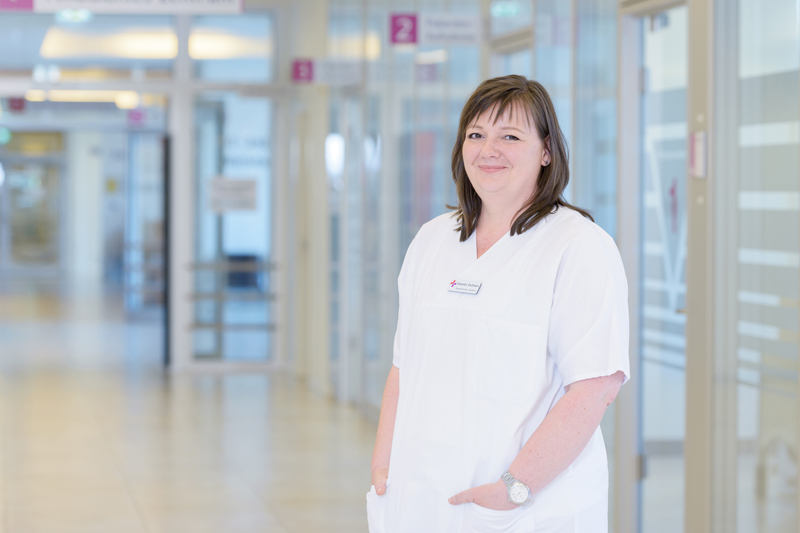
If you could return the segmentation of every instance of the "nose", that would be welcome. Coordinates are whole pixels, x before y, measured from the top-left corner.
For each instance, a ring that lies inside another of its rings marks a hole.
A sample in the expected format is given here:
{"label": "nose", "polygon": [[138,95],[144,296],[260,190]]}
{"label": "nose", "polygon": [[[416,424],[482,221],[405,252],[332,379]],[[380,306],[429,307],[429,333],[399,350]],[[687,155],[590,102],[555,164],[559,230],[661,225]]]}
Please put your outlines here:
{"label": "nose", "polygon": [[495,143],[496,141],[491,138],[487,138],[482,147],[481,152],[481,156],[485,158],[489,158],[498,157],[500,153]]}

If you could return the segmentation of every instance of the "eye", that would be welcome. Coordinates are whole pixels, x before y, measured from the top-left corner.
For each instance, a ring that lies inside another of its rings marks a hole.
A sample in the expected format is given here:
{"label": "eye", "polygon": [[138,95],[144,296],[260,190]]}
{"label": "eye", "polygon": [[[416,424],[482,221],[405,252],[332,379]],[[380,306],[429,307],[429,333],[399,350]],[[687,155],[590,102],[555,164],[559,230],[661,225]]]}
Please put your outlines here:
{"label": "eye", "polygon": [[481,137],[481,134],[474,132],[473,133],[469,133],[467,136],[467,138],[472,139],[477,139]]}
{"label": "eye", "polygon": [[512,140],[519,140],[519,138],[513,135],[506,135],[505,138]]}

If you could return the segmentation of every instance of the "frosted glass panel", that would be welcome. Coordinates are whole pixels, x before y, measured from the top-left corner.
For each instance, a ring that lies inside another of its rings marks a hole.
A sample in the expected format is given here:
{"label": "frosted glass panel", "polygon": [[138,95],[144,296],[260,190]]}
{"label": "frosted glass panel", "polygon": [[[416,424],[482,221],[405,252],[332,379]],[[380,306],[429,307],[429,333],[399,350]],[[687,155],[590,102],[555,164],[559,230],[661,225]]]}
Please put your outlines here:
{"label": "frosted glass panel", "polygon": [[721,72],[718,96],[730,111],[720,118],[725,132],[718,144],[721,191],[728,202],[726,219],[720,224],[717,242],[728,267],[729,282],[725,288],[726,323],[722,326],[729,341],[717,355],[718,368],[735,376],[731,394],[733,408],[715,442],[716,453],[727,458],[715,476],[721,509],[729,509],[738,533],[775,532],[797,532],[798,517],[798,400],[798,266],[800,262],[800,190],[798,186],[800,129],[798,106],[800,63],[797,3],[793,0],[742,0],[724,7],[720,15],[735,23],[720,26],[720,39],[738,43],[738,61],[725,61],[731,69]]}

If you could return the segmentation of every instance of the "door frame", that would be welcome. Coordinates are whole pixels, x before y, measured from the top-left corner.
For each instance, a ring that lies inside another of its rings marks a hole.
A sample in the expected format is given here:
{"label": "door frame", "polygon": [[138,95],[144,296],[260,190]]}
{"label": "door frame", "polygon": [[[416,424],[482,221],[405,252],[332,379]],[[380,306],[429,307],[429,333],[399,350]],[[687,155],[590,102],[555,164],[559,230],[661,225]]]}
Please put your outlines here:
{"label": "door frame", "polygon": [[[618,169],[617,196],[617,242],[628,280],[638,280],[640,276],[641,206],[641,162],[640,151],[641,97],[642,31],[637,16],[628,14],[621,8],[618,18],[618,105],[617,132]],[[640,531],[640,482],[643,477],[643,459],[640,448],[641,411],[640,407],[641,387],[639,357],[640,335],[640,318],[638,312],[630,312],[630,367],[633,386],[623,387],[617,398],[615,477],[614,488],[614,522],[610,529],[622,533],[635,533]],[[628,296],[629,310],[637,310],[640,299],[639,283],[629,283]]]}
{"label": "door frame", "polygon": [[687,111],[688,144],[695,132],[705,132],[705,150],[706,170],[704,177],[692,177],[686,168],[686,208],[689,227],[686,264],[686,405],[691,405],[686,414],[686,433],[684,446],[685,490],[684,531],[711,531],[712,499],[712,415],[714,334],[713,297],[713,244],[712,146],[712,86],[713,0],[621,0],[618,18],[618,212],[618,244],[628,278],[635,281],[629,284],[631,371],[636,386],[622,389],[618,398],[615,500],[615,522],[611,529],[620,533],[633,533],[641,530],[641,481],[645,472],[640,439],[641,423],[640,317],[638,311],[641,294],[638,282],[642,266],[639,248],[641,240],[641,159],[640,146],[642,75],[642,35],[639,19],[685,4],[688,10],[688,48],[693,51],[688,57]]}

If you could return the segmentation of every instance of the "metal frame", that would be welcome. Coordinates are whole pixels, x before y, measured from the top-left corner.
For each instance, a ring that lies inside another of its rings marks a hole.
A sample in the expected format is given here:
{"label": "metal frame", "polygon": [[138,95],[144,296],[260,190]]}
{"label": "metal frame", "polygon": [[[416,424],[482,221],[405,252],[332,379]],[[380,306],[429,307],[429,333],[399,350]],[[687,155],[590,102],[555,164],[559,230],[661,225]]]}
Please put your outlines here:
{"label": "metal frame", "polygon": [[[737,248],[739,237],[738,184],[732,187],[730,183],[716,191],[717,202],[714,208],[714,262],[717,275],[714,285],[714,371],[716,375],[713,394],[714,409],[712,415],[715,422],[713,432],[714,459],[712,465],[712,499],[711,532],[722,533],[736,530],[736,513],[738,481],[738,393],[737,358],[730,357],[737,347],[738,333],[736,329],[739,313],[738,289],[739,271]],[[739,161],[739,150],[729,148],[739,145],[739,83],[722,84],[714,90],[716,106],[726,112],[714,114],[713,125],[718,142],[711,146],[716,155],[708,160],[714,165],[716,175],[729,177],[738,175]],[[722,3],[712,20],[715,27],[714,46],[726,52],[714,55],[714,79],[725,80],[738,77],[739,63],[739,47],[738,32],[739,24],[738,3]]]}
{"label": "metal frame", "polygon": [[[640,276],[641,208],[641,155],[640,151],[641,109],[640,67],[642,63],[642,33],[638,18],[620,12],[618,19],[618,131],[617,140],[618,162],[617,205],[617,241],[628,280],[638,280]],[[632,384],[622,388],[617,398],[616,439],[616,463],[614,524],[611,529],[619,533],[635,533],[640,531],[640,481],[643,475],[640,445],[641,411],[640,407],[641,387],[639,357],[640,337],[639,333],[640,319],[638,312],[640,298],[639,283],[629,283],[628,302],[630,311],[630,359]]]}
{"label": "metal frame", "polygon": [[620,0],[619,4],[620,6],[619,11],[621,15],[635,17],[642,17],[658,13],[687,3],[687,0]]}
{"label": "metal frame", "polygon": [[[713,306],[714,291],[713,230],[714,197],[713,192],[713,157],[706,155],[708,170],[706,179],[688,177],[686,186],[688,226],[686,273],[687,294],[686,299],[687,322],[686,329],[686,436],[684,452],[686,478],[685,503],[685,531],[711,531],[713,455],[712,451],[713,411],[712,393],[715,389],[713,370],[714,339],[713,334],[714,321]],[[713,146],[713,91],[711,70],[713,46],[713,0],[689,0],[688,5],[688,34],[690,54],[688,58],[687,123],[689,133],[707,131],[707,147]]]}

